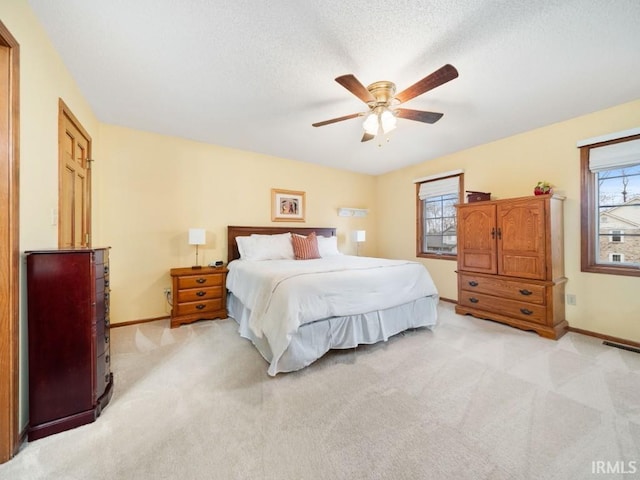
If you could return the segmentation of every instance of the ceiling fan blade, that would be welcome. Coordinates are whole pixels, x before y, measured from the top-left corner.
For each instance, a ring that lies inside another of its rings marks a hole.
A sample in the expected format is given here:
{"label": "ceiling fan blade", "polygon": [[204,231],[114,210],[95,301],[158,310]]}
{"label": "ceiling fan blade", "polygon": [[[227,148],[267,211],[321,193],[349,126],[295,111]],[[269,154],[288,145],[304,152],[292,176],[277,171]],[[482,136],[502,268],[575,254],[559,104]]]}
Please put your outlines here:
{"label": "ceiling fan blade", "polygon": [[421,122],[426,123],[432,124],[438,121],[443,115],[442,113],[431,112],[400,108],[396,108],[395,111],[397,117]]}
{"label": "ceiling fan blade", "polygon": [[375,135],[370,134],[365,132],[362,137],[361,142],[365,142],[373,139],[374,137],[375,139]]}
{"label": "ceiling fan blade", "polygon": [[336,78],[335,81],[341,85],[364,102],[367,103],[376,101],[375,97],[369,92],[366,88],[355,76],[351,74],[347,74]]}
{"label": "ceiling fan blade", "polygon": [[363,115],[362,113],[354,113],[356,114],[352,114],[327,120],[321,122],[313,123],[312,126],[314,127],[318,127],[338,122],[351,119],[356,118]]}
{"label": "ceiling fan blade", "polygon": [[426,77],[401,92],[394,97],[401,103],[405,102],[428,91],[441,85],[458,77],[458,72],[454,66],[447,64]]}

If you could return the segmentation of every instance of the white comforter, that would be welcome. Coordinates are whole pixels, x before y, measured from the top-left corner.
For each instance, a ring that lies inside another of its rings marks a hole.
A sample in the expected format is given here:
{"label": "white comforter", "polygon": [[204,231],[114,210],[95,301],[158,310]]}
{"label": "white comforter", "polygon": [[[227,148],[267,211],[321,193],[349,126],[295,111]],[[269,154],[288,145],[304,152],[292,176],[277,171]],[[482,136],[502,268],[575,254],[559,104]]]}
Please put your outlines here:
{"label": "white comforter", "polygon": [[251,312],[249,323],[251,329],[257,337],[266,337],[271,347],[274,358],[278,358],[286,350],[292,334],[302,325],[321,319],[358,314],[386,309],[410,302],[422,297],[436,295],[437,290],[426,268],[420,263],[406,261],[341,255],[319,259],[302,261],[298,260],[234,261],[228,265],[227,287]]}

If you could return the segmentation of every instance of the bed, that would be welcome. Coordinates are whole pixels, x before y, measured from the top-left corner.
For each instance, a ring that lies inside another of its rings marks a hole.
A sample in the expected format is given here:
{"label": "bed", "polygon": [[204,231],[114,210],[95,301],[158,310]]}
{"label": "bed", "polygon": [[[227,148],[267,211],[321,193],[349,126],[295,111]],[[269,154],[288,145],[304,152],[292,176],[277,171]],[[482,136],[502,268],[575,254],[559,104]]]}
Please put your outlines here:
{"label": "bed", "polygon": [[[272,376],[305,368],[332,349],[344,349],[383,341],[403,331],[422,327],[431,328],[437,324],[438,292],[426,268],[418,262],[343,255],[337,251],[336,228],[228,226],[228,244],[227,307],[230,315],[239,325],[239,334],[252,342],[269,365],[267,373]],[[315,235],[322,258],[295,260],[287,250],[286,238],[297,247],[296,256],[301,242],[308,245]],[[269,254],[262,254],[267,250],[254,248],[256,244],[267,245]],[[290,235],[296,236],[293,243]]]}

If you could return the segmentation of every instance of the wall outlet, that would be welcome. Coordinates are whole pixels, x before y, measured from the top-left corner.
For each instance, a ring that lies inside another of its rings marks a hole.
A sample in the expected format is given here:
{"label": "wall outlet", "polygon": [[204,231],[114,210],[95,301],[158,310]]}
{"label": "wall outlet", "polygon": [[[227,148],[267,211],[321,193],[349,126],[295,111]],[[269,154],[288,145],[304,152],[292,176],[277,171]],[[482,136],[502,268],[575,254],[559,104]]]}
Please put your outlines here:
{"label": "wall outlet", "polygon": [[575,306],[576,304],[576,295],[574,294],[566,294],[566,304]]}
{"label": "wall outlet", "polygon": [[171,293],[171,288],[165,287],[163,290],[163,292],[165,296],[165,297]]}

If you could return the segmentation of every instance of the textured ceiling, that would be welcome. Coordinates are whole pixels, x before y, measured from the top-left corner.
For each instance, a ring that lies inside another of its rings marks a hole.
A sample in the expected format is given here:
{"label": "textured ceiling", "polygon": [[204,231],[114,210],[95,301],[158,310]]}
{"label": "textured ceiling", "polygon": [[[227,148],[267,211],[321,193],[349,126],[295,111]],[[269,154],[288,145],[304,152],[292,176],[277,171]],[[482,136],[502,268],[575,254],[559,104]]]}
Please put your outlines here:
{"label": "textured ceiling", "polygon": [[[380,174],[511,135],[640,98],[640,1],[636,0],[465,0],[397,1],[381,0],[304,1],[294,0],[28,0],[52,42],[101,122],[370,174]],[[366,105],[334,81],[335,77],[352,72],[365,86],[379,80],[391,80],[401,91],[448,62],[460,72],[459,78],[402,104],[407,108],[443,112],[444,118],[432,125],[401,119],[389,142],[380,147],[376,140],[361,144],[362,119],[358,118],[314,129],[312,123],[366,110]]]}

